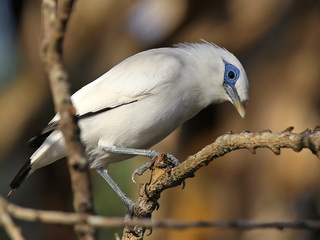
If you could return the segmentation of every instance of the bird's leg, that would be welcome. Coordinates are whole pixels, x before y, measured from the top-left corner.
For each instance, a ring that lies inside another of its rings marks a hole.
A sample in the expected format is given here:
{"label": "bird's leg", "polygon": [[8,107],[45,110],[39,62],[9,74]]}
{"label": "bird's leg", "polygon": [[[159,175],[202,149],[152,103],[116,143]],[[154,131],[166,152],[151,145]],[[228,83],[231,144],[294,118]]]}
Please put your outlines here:
{"label": "bird's leg", "polygon": [[[132,181],[135,183],[134,177],[137,175],[141,176],[144,172],[150,168],[154,162],[156,158],[160,153],[159,152],[155,150],[145,149],[140,149],[126,148],[113,146],[111,147],[106,146],[102,148],[106,151],[106,152],[111,153],[134,155],[144,156],[150,158],[150,160],[146,163],[134,171],[131,176]],[[179,160],[172,155],[167,153],[166,154],[166,155],[169,161],[175,166],[179,165]]]}
{"label": "bird's leg", "polygon": [[96,170],[107,182],[110,186],[115,192],[122,201],[124,202],[128,209],[128,211],[127,215],[131,216],[132,214],[132,208],[135,203],[132,199],[128,198],[114,181],[108,173],[108,172],[106,169],[102,168],[97,168]]}

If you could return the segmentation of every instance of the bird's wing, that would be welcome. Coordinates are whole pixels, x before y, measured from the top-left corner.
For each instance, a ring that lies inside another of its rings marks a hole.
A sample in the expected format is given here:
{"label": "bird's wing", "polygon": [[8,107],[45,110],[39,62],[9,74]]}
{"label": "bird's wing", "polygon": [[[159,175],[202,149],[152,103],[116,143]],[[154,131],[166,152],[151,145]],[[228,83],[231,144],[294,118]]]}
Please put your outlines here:
{"label": "bird's wing", "polygon": [[83,87],[72,96],[72,100],[80,116],[88,112],[97,111],[106,107],[111,108],[126,103],[134,101],[138,101],[148,96],[160,91],[165,87],[168,87],[168,83],[172,83],[179,78],[181,71],[182,64],[179,59],[172,55],[165,54],[158,49],[140,53],[128,58],[94,81]]}
{"label": "bird's wing", "polygon": [[[59,125],[60,119],[59,115],[57,114],[49,123],[49,124],[36,135],[29,140],[27,145],[31,148],[37,148],[41,146],[42,144],[46,139],[53,131],[57,129],[58,125]],[[107,106],[98,110],[87,112],[83,114],[77,114],[76,116],[78,120],[84,119],[113,109],[121,106],[136,102],[138,100],[131,100],[133,101],[124,102],[117,104],[119,105]]]}
{"label": "bird's wing", "polygon": [[[177,79],[180,73],[181,64],[176,57],[160,54],[146,54],[150,51],[148,51],[133,56],[125,60],[97,79],[82,88],[72,95],[71,99],[77,111],[77,118],[82,119],[129,104],[137,102],[162,90],[168,83]],[[40,147],[46,138],[57,128],[60,118],[57,114],[43,130],[29,141],[29,147]]]}

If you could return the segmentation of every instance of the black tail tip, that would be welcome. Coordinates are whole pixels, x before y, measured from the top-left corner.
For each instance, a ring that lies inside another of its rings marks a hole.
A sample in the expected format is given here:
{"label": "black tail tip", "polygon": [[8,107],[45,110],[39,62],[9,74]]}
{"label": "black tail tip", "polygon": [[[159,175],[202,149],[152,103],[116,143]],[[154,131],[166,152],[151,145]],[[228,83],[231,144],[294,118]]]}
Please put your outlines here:
{"label": "black tail tip", "polygon": [[14,178],[10,184],[10,186],[11,190],[9,192],[7,196],[8,199],[22,183],[26,178],[29,174],[31,169],[31,161],[29,160],[30,161],[26,162]]}
{"label": "black tail tip", "polygon": [[7,199],[9,199],[11,195],[15,192],[17,188],[12,188],[7,195]]}

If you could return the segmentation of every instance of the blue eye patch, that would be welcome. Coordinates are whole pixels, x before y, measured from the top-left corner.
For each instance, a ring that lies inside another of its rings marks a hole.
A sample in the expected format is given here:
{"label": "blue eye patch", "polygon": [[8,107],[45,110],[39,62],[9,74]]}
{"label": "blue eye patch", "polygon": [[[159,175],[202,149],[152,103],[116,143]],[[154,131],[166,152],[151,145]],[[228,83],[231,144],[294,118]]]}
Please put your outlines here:
{"label": "blue eye patch", "polygon": [[236,85],[235,84],[239,78],[240,74],[240,70],[236,67],[230,64],[225,61],[224,62],[225,66],[224,79],[225,82],[232,85]]}

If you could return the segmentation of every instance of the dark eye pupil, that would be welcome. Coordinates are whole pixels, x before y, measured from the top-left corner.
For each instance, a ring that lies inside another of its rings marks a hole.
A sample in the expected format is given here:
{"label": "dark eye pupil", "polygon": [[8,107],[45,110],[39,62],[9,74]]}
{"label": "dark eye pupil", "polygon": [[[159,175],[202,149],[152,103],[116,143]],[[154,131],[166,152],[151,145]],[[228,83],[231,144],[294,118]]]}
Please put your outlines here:
{"label": "dark eye pupil", "polygon": [[228,78],[230,79],[234,79],[235,78],[235,74],[234,71],[229,71],[228,74]]}

